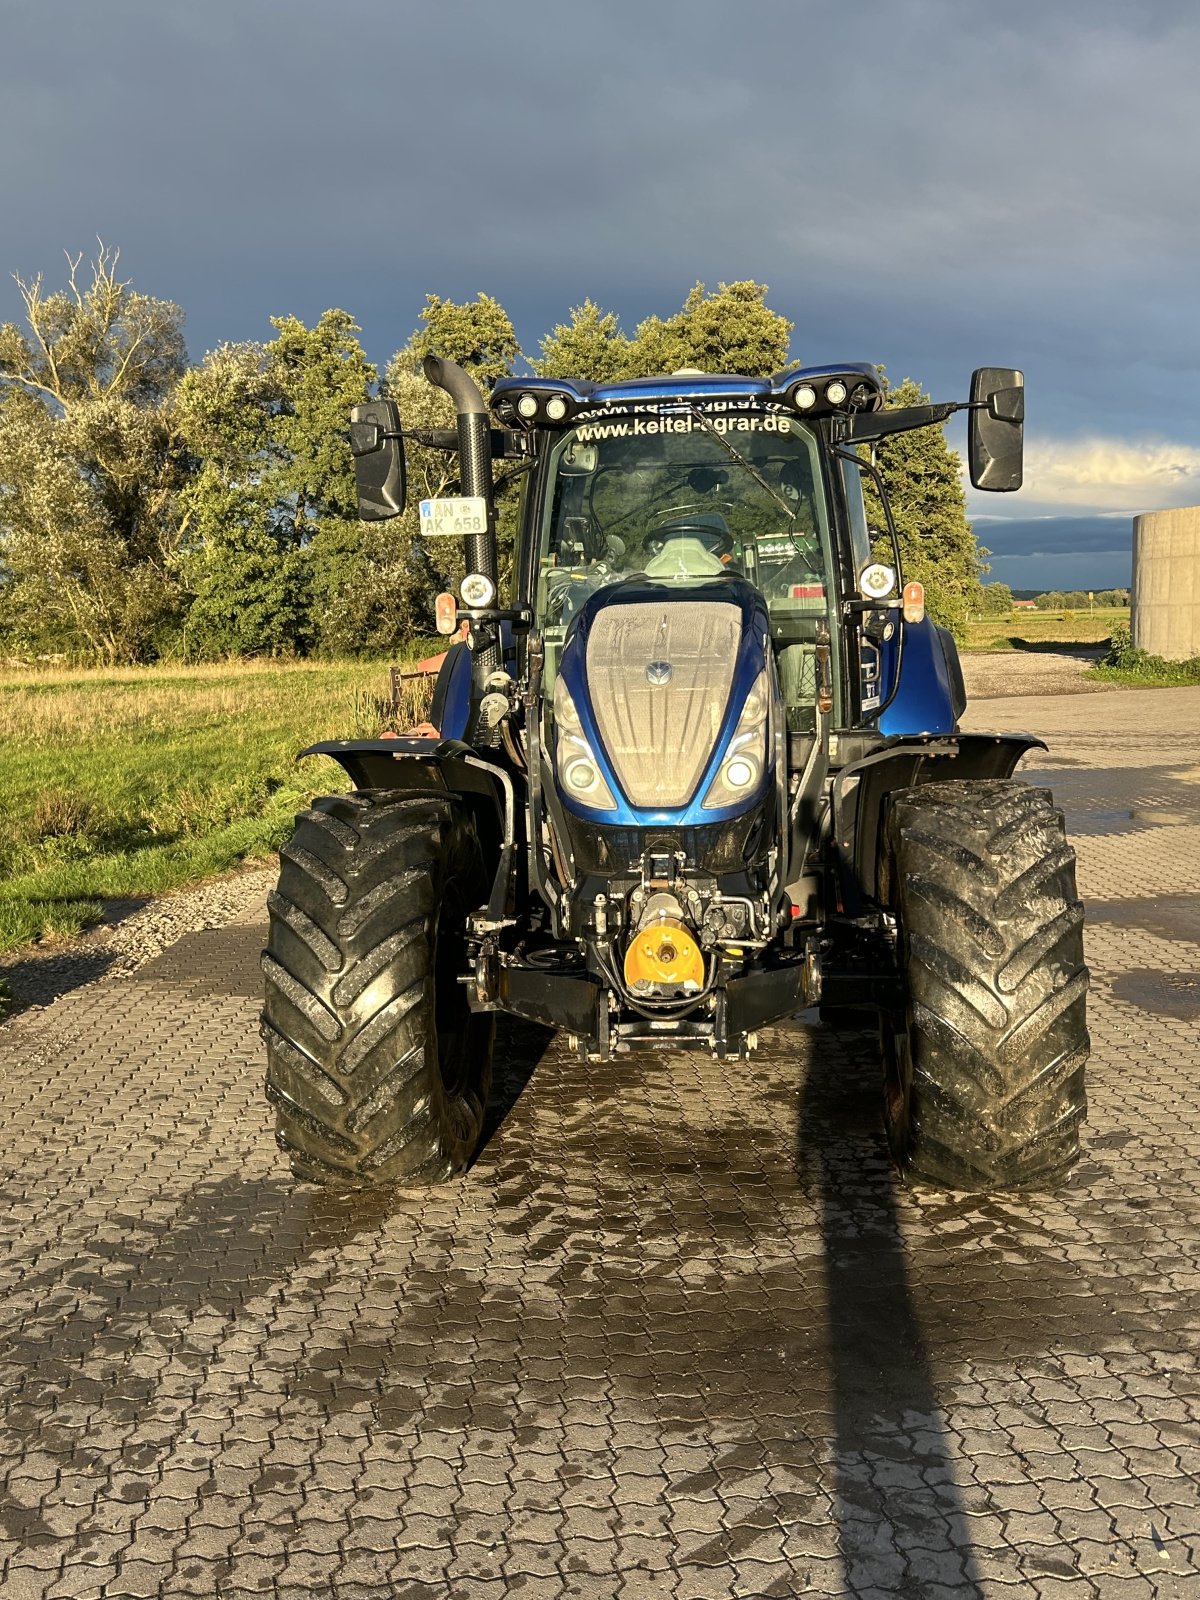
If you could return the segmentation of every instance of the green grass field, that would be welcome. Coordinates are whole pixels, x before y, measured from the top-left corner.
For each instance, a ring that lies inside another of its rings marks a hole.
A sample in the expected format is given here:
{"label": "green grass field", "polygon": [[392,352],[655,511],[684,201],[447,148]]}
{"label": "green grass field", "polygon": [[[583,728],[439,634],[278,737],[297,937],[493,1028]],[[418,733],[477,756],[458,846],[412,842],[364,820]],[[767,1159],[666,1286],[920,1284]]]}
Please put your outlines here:
{"label": "green grass field", "polygon": [[[2,674],[0,682],[0,950],[76,932],[99,916],[104,900],[158,894],[220,872],[277,847],[289,834],[294,811],[314,793],[347,787],[341,768],[321,757],[296,765],[296,752],[318,739],[377,734],[385,723],[389,683],[386,665],[353,663],[251,664]],[[411,716],[420,716],[419,690],[414,690]]]}
{"label": "green grass field", "polygon": [[1104,642],[1117,626],[1129,626],[1129,608],[1073,611],[1014,611],[1010,616],[977,618],[969,622],[962,645],[965,650],[1053,649],[1055,645],[1073,645]]}

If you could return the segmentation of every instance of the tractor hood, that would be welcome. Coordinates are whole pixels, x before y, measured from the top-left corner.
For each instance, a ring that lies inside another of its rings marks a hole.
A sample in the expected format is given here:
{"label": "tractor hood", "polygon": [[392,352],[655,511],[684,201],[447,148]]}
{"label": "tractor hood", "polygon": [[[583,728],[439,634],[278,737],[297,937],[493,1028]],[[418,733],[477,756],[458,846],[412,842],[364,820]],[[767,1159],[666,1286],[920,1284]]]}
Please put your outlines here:
{"label": "tractor hood", "polygon": [[555,696],[556,782],[565,805],[578,815],[621,824],[712,823],[738,814],[759,800],[769,780],[773,756],[771,707],[776,695],[767,611],[758,590],[738,576],[722,575],[683,584],[640,575],[598,590],[575,617],[564,644]]}

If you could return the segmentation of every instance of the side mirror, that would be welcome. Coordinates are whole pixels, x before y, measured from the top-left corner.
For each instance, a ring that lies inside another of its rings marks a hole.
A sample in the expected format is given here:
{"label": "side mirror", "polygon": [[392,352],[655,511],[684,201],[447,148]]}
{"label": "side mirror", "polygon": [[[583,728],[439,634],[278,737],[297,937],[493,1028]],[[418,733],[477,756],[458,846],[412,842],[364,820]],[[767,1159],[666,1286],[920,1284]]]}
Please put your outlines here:
{"label": "side mirror", "polygon": [[1014,369],[980,368],[972,374],[968,448],[970,480],[973,486],[982,490],[1006,492],[1020,489],[1023,479],[1024,383],[1022,373]]}
{"label": "side mirror", "polygon": [[354,464],[360,518],[365,521],[386,520],[400,515],[404,511],[406,494],[406,470],[399,411],[395,401],[388,399],[366,401],[351,410],[350,443]]}

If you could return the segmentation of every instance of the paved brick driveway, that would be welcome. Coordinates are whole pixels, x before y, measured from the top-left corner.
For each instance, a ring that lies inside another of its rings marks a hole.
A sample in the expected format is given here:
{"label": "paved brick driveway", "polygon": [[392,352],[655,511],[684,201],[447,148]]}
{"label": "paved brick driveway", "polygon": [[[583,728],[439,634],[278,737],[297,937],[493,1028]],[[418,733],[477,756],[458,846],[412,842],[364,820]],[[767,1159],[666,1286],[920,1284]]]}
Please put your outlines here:
{"label": "paved brick driveway", "polygon": [[134,977],[80,988],[0,1033],[3,1150],[0,1547],[3,1597],[205,1595],[479,1597],[960,1596],[1200,1596],[1200,1139],[1200,689],[981,703],[974,724],[1034,728],[1054,744],[1043,770],[1069,809],[1091,912],[1094,1061],[1087,1159],[1061,1196],[983,1201],[897,1186],[884,1155],[871,1039],[800,1024],[742,1072],[670,1054],[585,1069],[535,1035],[509,1033],[494,1135],[471,1174],[440,1192],[347,1204],[292,1185],[275,1151],[262,1094],[256,1024],[261,907],[224,930],[187,936]]}

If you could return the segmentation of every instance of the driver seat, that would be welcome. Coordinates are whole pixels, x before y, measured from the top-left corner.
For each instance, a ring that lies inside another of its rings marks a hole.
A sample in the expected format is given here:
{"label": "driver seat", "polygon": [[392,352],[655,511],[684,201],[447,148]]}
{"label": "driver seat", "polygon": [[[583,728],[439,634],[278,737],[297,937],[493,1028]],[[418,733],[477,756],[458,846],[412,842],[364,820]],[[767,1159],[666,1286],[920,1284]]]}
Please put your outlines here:
{"label": "driver seat", "polygon": [[647,576],[657,578],[692,578],[723,574],[727,571],[726,565],[706,547],[701,538],[693,535],[686,535],[667,540],[659,551],[646,562],[643,570]]}
{"label": "driver seat", "polygon": [[[715,512],[698,512],[673,520],[665,520],[652,530],[647,539],[656,538],[664,541],[660,550],[650,557],[644,568],[649,577],[696,577],[720,574],[730,570],[730,563],[721,558],[705,540],[702,530],[711,529],[716,544],[731,542],[730,531],[723,515]],[[701,530],[697,532],[672,534],[674,529]]]}

